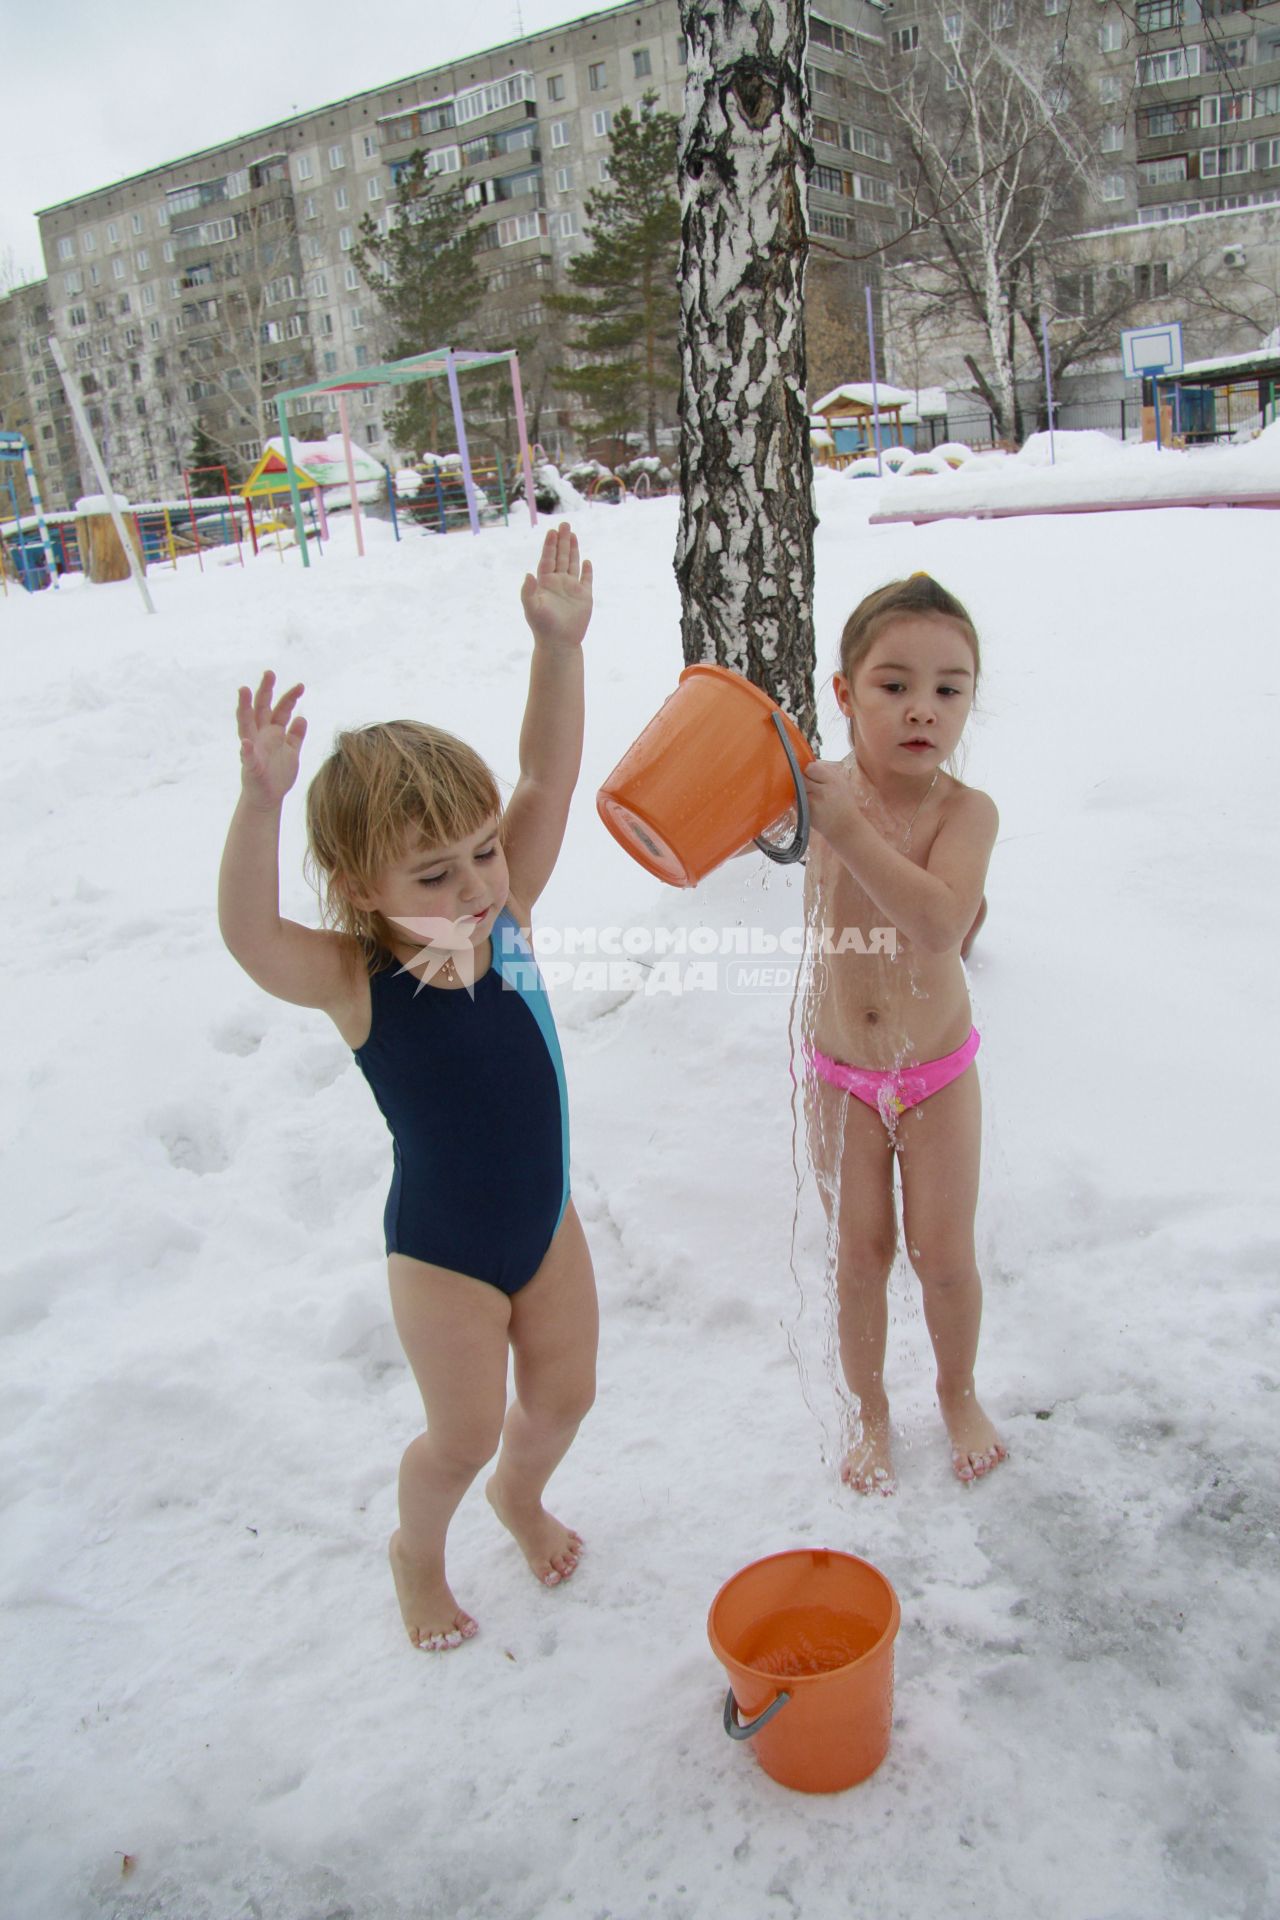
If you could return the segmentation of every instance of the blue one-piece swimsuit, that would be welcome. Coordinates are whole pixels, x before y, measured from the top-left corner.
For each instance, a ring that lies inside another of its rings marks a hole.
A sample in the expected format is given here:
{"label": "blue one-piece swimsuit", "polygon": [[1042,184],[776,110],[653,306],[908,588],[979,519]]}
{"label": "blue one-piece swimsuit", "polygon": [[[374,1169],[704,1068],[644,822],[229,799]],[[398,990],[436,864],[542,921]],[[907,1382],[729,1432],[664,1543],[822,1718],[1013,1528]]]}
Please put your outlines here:
{"label": "blue one-piece swimsuit", "polygon": [[528,943],[505,908],[493,923],[491,965],[469,991],[422,985],[416,975],[390,967],[371,975],[372,1024],[368,1040],[354,1055],[393,1134],[394,1170],[384,1216],[387,1253],[399,1253],[482,1280],[512,1295],[534,1277],[560,1225],[569,1196],[568,1106],[562,1059],[545,987]]}

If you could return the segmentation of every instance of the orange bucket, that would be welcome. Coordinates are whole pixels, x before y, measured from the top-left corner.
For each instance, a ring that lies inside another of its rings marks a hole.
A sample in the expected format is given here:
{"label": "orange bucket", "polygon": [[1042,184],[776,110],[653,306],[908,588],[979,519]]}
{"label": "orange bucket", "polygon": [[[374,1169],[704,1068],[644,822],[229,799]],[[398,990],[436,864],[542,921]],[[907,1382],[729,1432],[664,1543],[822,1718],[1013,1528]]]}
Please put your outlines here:
{"label": "orange bucket", "polygon": [[[742,676],[716,665],[697,664],[684,669],[676,689],[599,790],[596,807],[606,827],[632,857],[657,877],[675,886],[691,886],[754,842],[782,863],[802,859],[808,843],[809,808],[801,774],[815,756],[797,727],[762,690]],[[780,849],[759,837],[794,811],[798,823],[790,845]]]}
{"label": "orange bucket", "polygon": [[857,1784],[876,1770],[888,1751],[892,1716],[894,1643],[900,1620],[899,1600],[888,1580],[871,1563],[836,1550],[803,1549],[783,1552],[755,1562],[726,1582],[713,1601],[708,1618],[709,1642],[731,1679],[724,1710],[725,1731],[736,1740],[753,1740],[761,1767],[780,1784],[805,1792],[836,1792]]}

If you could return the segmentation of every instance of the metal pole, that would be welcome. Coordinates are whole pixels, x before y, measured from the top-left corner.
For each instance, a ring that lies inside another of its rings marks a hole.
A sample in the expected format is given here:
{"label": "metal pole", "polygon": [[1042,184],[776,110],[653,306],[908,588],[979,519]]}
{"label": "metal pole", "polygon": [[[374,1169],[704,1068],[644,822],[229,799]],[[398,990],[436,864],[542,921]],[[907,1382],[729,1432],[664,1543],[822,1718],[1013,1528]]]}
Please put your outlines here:
{"label": "metal pole", "polygon": [[345,392],[338,392],[339,415],[349,486],[357,550],[360,557],[365,555],[362,527],[349,426],[347,396]]}
{"label": "metal pole", "polygon": [[867,328],[871,377],[874,439],[877,464],[877,474],[882,477],[883,471],[882,461],[875,334],[872,290],[869,284],[865,289]]}
{"label": "metal pole", "polygon": [[301,493],[296,474],[283,400],[276,400],[277,413],[281,431],[282,449],[292,506],[296,541],[300,550],[304,568],[310,568],[307,533],[302,508]]}
{"label": "metal pole", "polygon": [[531,457],[527,434],[526,420],[521,379],[517,355],[512,352],[509,362],[527,501],[532,526],[537,526],[537,515]]}
{"label": "metal pole", "polygon": [[1056,464],[1054,437],[1054,405],[1048,325],[1048,315],[1046,309],[1041,309],[1041,320],[1046,398],[1051,465]]}
{"label": "metal pole", "polygon": [[138,556],[129,538],[102,458],[86,417],[78,380],[67,367],[61,345],[55,335],[48,339],[48,347],[60,377],[75,420],[89,452],[92,464],[108,506],[115,528],[147,612],[154,615],[155,610]]}
{"label": "metal pole", "polygon": [[465,493],[471,529],[474,536],[480,532],[478,509],[468,447],[463,420],[455,359],[452,348],[446,350],[446,373],[452,404],[456,436],[460,453]]}

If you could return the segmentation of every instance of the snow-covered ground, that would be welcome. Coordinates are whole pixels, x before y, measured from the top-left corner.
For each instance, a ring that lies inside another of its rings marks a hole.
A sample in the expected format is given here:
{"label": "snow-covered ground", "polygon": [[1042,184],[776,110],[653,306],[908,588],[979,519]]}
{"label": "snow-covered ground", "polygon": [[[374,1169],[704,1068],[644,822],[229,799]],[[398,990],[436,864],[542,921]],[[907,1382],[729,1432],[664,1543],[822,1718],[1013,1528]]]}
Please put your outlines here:
{"label": "snow-covered ground", "polygon": [[[1251,439],[1236,445],[1183,448],[1120,442],[1097,430],[1034,434],[1015,454],[993,451],[971,453],[953,467],[939,450],[903,460],[900,472],[877,476],[874,456],[865,456],[843,472],[864,490],[877,489],[879,500],[864,504],[875,525],[953,515],[1009,514],[1197,504],[1275,504],[1280,501],[1280,421],[1275,421]],[[881,460],[901,452],[890,448]]]}
{"label": "snow-covered ground", "polygon": [[[337,726],[407,713],[454,727],[511,778],[529,654],[516,591],[539,541],[527,526],[394,544],[376,523],[362,564],[346,523],[309,573],[294,555],[153,572],[154,620],[130,583],[0,601],[7,679],[3,718],[4,995],[0,1420],[4,1452],[5,1753],[0,1911],[16,1920],[525,1920],[568,1913],[596,1919],[1272,1920],[1278,1866],[1275,1065],[1277,678],[1273,515],[1179,511],[869,529],[876,491],[821,474],[817,622],[825,670],[846,612],[874,584],[927,567],[968,601],[985,642],[985,682],[966,769],[1003,810],[973,982],[986,1110],[982,1393],[1010,1443],[1010,1463],[969,1491],[949,1475],[914,1282],[897,1273],[890,1367],[902,1488],[894,1501],[858,1502],[836,1482],[837,1393],[823,1350],[822,1240],[811,1182],[797,1186],[785,987],[681,993],[556,989],[574,1115],[574,1189],[594,1247],[604,1313],[600,1400],[551,1491],[590,1549],[564,1589],[540,1590],[474,1490],[454,1523],[451,1573],[482,1634],[448,1657],[415,1655],[403,1638],[385,1562],[397,1462],[419,1408],[388,1319],[380,1230],[390,1146],[365,1084],[326,1020],[259,994],[219,945],[213,881],[238,778],[234,689],[266,666],[308,683],[306,773]],[[724,1679],[704,1636],[707,1607],[724,1578],[761,1555],[806,1542],[857,1551],[886,1571],[902,1599],[894,1741],[881,1771],[847,1795],[808,1799],[775,1784],[720,1729]],[[543,926],[798,927],[799,878],[751,857],[678,895],[633,866],[596,821],[593,792],[679,673],[673,502],[581,511],[597,582],[585,774]],[[285,907],[305,918],[300,792],[287,810]]]}

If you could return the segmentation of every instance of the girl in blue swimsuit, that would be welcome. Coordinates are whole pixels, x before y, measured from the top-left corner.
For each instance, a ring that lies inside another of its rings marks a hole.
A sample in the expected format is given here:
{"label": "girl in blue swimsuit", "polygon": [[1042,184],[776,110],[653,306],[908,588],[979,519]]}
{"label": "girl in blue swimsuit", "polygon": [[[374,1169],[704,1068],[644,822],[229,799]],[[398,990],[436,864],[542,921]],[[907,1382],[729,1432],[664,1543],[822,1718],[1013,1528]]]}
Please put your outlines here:
{"label": "girl in blue swimsuit", "polygon": [[[569,1194],[567,1099],[555,1027],[527,938],[531,911],[554,869],[579,769],[583,726],[582,642],[591,614],[591,568],[567,524],[549,535],[520,596],[534,643],[517,783],[505,813],[493,774],[467,745],[431,726],[399,721],[342,734],[307,794],[309,860],[320,882],[328,927],[317,931],[279,918],[278,849],[282,801],[296,780],[306,722],[295,712],[301,685],[275,699],[273,674],[238,695],[243,787],[223,856],[219,894],[220,929],[233,956],[268,993],[327,1011],[352,1049],[393,1135],[393,1172],[384,1221],[394,1321],[423,1396],[427,1427],[404,1452],[399,1479],[400,1525],[389,1546],[398,1597],[411,1642],[429,1651],[455,1647],[478,1631],[446,1580],[445,1541],[450,1520],[472,1479],[498,1453],[486,1494],[544,1585],[556,1586],[576,1569],[582,1538],[543,1507],[543,1491],[593,1400],[598,1317],[591,1258]],[[514,1355],[515,1398],[507,1405],[508,1350]]]}

